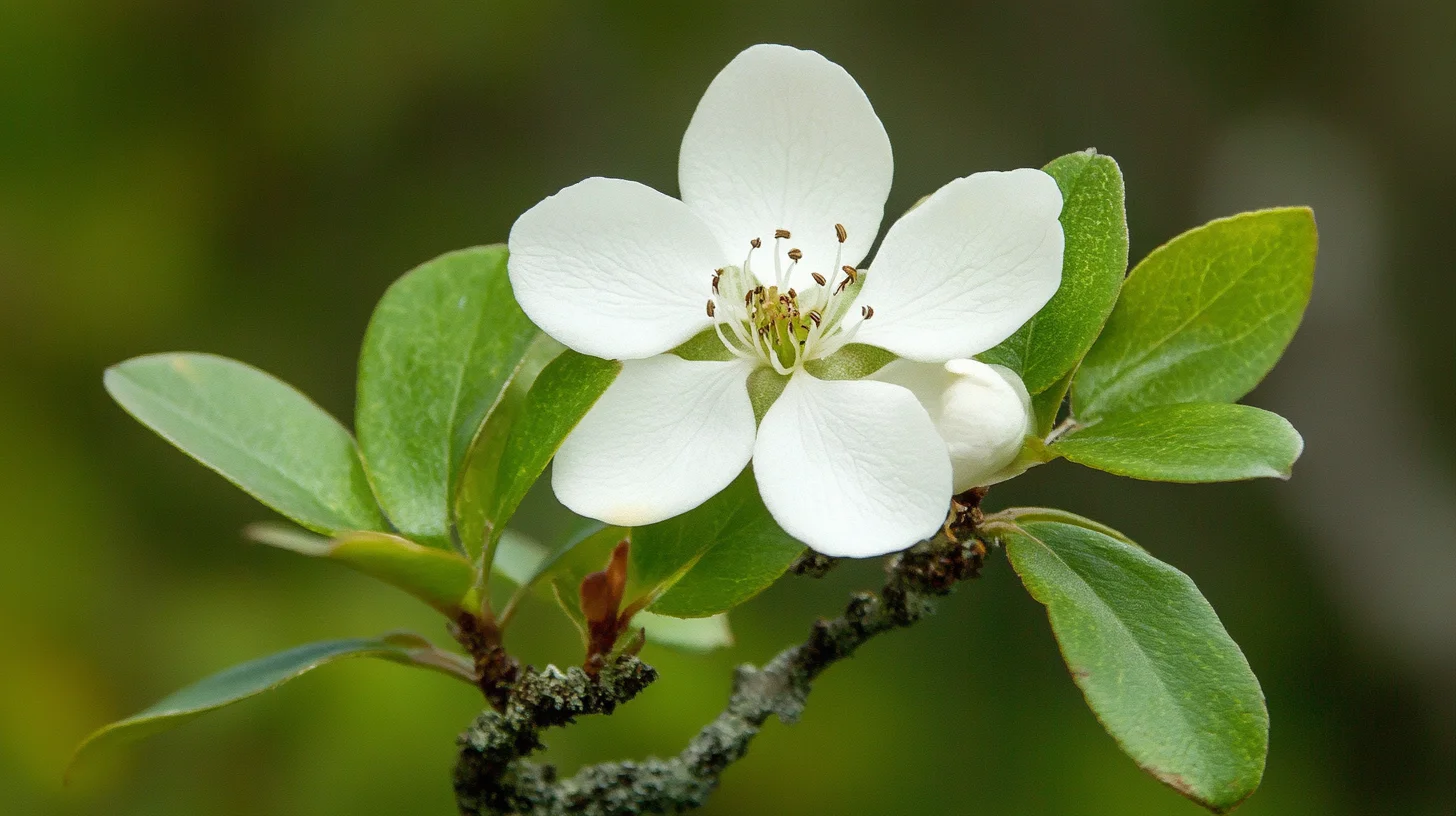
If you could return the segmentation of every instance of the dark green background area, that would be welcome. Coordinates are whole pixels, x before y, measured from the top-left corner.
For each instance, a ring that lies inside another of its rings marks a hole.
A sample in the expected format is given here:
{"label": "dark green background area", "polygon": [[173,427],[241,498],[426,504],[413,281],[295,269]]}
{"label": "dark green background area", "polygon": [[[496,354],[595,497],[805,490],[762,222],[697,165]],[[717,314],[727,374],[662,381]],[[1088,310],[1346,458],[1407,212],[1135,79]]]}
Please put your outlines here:
{"label": "dark green background area", "polygon": [[[1114,525],[1196,579],[1261,678],[1271,708],[1272,744],[1265,784],[1240,814],[1452,814],[1456,757],[1456,437],[1449,422],[1453,374],[1451,234],[1456,133],[1456,6],[1443,2],[930,2],[582,3],[3,0],[0,4],[0,715],[0,812],[20,814],[449,814],[453,739],[480,705],[469,688],[391,664],[345,663],[136,747],[121,766],[61,791],[63,761],[83,733],[228,664],[309,641],[408,627],[443,638],[433,612],[364,576],[241,541],[237,530],[269,512],[134,424],[101,391],[101,369],[128,356],[173,349],[225,353],[281,375],[349,422],[356,354],[371,307],[397,275],[444,250],[504,239],[515,215],[558,188],[594,173],[636,179],[673,193],[677,145],[700,92],[737,50],[761,40],[819,49],[860,80],[888,128],[897,159],[892,215],[951,178],[977,170],[1030,166],[1090,145],[1117,157],[1126,176],[1133,259],[1187,227],[1242,208],[1310,203],[1320,219],[1322,249],[1311,313],[1286,359],[1249,402],[1287,414],[1309,443],[1292,481],[1198,487],[1133,483],[1058,462],[992,491],[990,502],[1056,504]],[[1100,729],[1065,673],[1043,616],[999,555],[929,623],[878,641],[822,678],[799,726],[769,725],[745,761],[730,770],[708,813],[1191,814],[1199,811],[1139,772]],[[704,658],[647,650],[665,678],[616,715],[551,735],[552,757],[568,769],[585,760],[674,752],[724,701],[733,664],[765,659],[878,575],[872,563],[850,565],[821,582],[787,579],[734,614],[739,646]],[[532,604],[511,637],[528,661],[570,663],[580,656],[564,617]],[[551,508],[536,495],[525,522],[544,529]]]}

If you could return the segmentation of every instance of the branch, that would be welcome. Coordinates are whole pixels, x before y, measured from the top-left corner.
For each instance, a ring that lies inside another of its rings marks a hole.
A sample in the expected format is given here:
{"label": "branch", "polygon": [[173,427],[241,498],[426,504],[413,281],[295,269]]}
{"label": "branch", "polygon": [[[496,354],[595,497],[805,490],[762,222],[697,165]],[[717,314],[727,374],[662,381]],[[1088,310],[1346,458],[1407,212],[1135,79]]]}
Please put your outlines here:
{"label": "branch", "polygon": [[736,669],[731,697],[725,710],[694,737],[682,752],[673,758],[603,763],[586,767],[569,779],[557,779],[554,766],[529,763],[524,758],[543,746],[538,736],[543,728],[568,724],[581,714],[607,714],[645,689],[656,677],[655,670],[633,657],[624,657],[604,667],[594,680],[579,668],[523,672],[502,711],[484,711],[460,739],[461,749],[455,773],[456,802],[464,815],[528,814],[532,816],[626,816],[644,813],[676,813],[701,806],[716,787],[723,770],[746,754],[750,743],[771,715],[790,725],[800,717],[814,678],[877,634],[912,625],[933,611],[932,598],[949,594],[958,582],[977,576],[986,550],[978,540],[957,541],[980,514],[973,503],[959,506],[964,517],[954,517],[944,533],[889,560],[886,581],[879,594],[864,592],[853,595],[841,617],[817,621],[805,642],[782,651],[761,669],[745,664]]}

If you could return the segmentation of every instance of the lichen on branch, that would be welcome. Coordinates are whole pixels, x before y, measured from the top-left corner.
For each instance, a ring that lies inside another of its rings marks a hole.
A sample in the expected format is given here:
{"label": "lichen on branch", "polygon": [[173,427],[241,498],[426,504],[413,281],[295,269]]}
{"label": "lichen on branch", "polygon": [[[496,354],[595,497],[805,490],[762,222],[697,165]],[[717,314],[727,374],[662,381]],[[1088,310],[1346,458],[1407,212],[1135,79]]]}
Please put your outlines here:
{"label": "lichen on branch", "polygon": [[529,762],[526,757],[543,747],[541,731],[590,714],[608,714],[646,688],[657,676],[654,669],[633,656],[622,656],[603,666],[595,678],[575,666],[564,673],[554,667],[522,671],[501,710],[486,710],[461,737],[455,780],[458,807],[465,816],[520,814],[531,816],[625,816],[644,813],[677,813],[701,806],[716,787],[723,770],[745,755],[751,742],[771,715],[788,724],[798,721],[817,675],[876,635],[913,624],[933,611],[933,598],[951,593],[957,583],[979,574],[986,547],[968,535],[979,516],[979,494],[958,496],[960,509],[942,534],[889,559],[881,591],[854,593],[840,617],[817,620],[805,642],[785,649],[761,669],[745,663],[735,671],[732,692],[725,710],[693,737],[683,751],[672,758],[611,762],[587,766],[568,778],[558,778],[554,766]]}

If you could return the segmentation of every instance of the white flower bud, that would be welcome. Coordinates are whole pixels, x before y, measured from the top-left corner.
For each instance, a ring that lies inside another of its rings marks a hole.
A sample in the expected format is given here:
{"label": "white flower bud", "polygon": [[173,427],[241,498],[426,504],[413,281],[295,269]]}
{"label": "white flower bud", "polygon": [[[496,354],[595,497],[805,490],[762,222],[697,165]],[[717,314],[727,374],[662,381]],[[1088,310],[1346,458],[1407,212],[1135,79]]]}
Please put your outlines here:
{"label": "white flower bud", "polygon": [[912,391],[930,416],[948,448],[953,466],[953,485],[956,492],[996,483],[1017,475],[1025,468],[1014,467],[1026,436],[1035,434],[1035,423],[1027,390],[1016,373],[998,365],[990,365],[971,359],[957,359],[941,364],[915,362],[901,359],[891,363],[875,374],[873,378],[899,385]]}

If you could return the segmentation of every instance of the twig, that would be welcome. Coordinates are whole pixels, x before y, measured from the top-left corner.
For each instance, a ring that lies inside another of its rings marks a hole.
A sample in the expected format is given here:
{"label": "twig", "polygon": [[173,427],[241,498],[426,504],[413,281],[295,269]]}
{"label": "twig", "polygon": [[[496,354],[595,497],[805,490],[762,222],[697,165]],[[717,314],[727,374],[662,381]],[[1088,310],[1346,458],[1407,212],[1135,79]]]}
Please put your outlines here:
{"label": "twig", "polygon": [[[986,548],[958,523],[950,536],[940,535],[896,556],[887,564],[887,577],[881,592],[853,594],[842,616],[816,622],[806,642],[782,651],[761,669],[745,664],[736,669],[731,697],[725,710],[694,737],[682,752],[673,758],[603,763],[586,767],[568,779],[558,779],[553,766],[530,763],[524,758],[542,747],[539,736],[543,728],[568,724],[580,715],[606,713],[634,697],[657,677],[654,669],[634,657],[624,657],[604,667],[595,680],[575,667],[563,674],[552,666],[543,671],[526,670],[516,683],[503,710],[483,712],[460,739],[461,749],[455,775],[457,802],[464,816],[523,814],[531,816],[626,816],[644,813],[677,813],[701,806],[716,787],[723,770],[746,754],[750,743],[771,715],[789,724],[799,719],[814,679],[836,661],[849,656],[867,640],[886,631],[912,625],[933,611],[932,598],[948,594],[958,582],[979,574]],[[981,496],[959,498],[973,509]]]}

